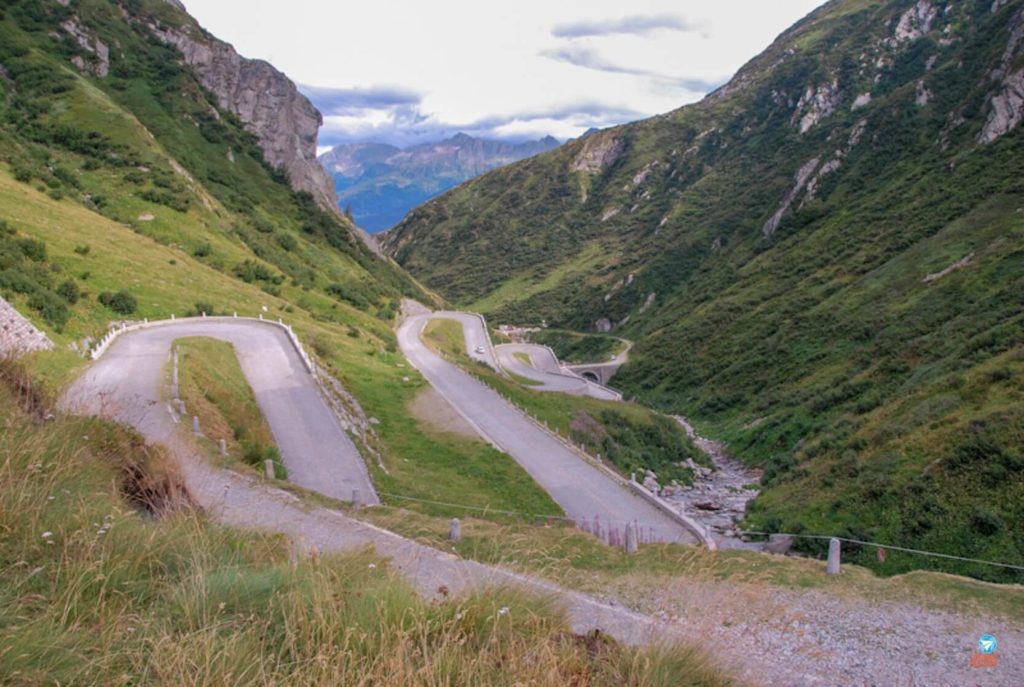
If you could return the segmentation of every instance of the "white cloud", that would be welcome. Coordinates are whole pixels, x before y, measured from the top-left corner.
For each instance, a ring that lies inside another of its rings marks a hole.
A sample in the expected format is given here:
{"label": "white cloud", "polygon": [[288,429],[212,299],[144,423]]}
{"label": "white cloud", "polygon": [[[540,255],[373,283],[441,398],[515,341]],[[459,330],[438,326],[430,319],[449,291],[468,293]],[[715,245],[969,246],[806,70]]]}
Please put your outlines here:
{"label": "white cloud", "polygon": [[520,138],[551,134],[561,138],[576,136],[592,126],[601,127],[669,111],[699,98],[769,44],[775,36],[822,2],[815,0],[634,0],[624,12],[621,3],[604,0],[524,0],[506,4],[461,0],[426,3],[419,0],[384,0],[374,3],[339,3],[328,0],[185,0],[190,11],[209,31],[233,44],[243,55],[265,59],[286,73],[322,108],[326,119],[321,144],[369,138],[400,144],[432,140],[460,131]]}

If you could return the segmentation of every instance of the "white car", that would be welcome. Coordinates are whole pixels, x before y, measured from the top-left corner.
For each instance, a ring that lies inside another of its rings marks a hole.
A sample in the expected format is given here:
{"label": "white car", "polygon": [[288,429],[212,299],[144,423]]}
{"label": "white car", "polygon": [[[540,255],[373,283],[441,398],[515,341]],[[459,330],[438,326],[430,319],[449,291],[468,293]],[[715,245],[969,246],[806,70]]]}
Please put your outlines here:
{"label": "white car", "polygon": [[477,346],[475,349],[475,353],[480,355],[484,354],[485,350],[483,346]]}

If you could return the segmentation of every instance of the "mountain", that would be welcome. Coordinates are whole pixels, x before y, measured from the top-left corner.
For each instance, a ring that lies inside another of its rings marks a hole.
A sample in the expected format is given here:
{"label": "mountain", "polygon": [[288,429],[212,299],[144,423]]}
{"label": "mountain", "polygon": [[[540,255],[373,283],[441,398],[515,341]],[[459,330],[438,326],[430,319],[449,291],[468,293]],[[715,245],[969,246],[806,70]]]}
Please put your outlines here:
{"label": "mountain", "polygon": [[[376,244],[338,211],[333,186],[314,157],[321,115],[286,76],[267,63],[240,57],[231,46],[208,34],[175,2],[159,0],[44,2],[5,2],[0,13],[0,283],[0,295],[33,318],[60,347],[77,347],[101,337],[111,319],[236,310],[254,314],[257,306],[324,323],[352,325],[394,341],[388,324],[401,297],[425,295],[394,263],[375,254]],[[28,255],[16,247],[35,246]]]}
{"label": "mountain", "polygon": [[418,145],[404,149],[380,143],[357,143],[340,145],[320,156],[320,163],[334,179],[340,206],[346,208],[351,206],[352,215],[357,224],[371,232],[386,230],[401,220],[409,210],[456,185],[492,169],[533,156],[557,147],[560,143],[551,136],[533,142],[513,143],[476,138],[461,133],[441,142]]}
{"label": "mountain", "polygon": [[[702,102],[647,120],[598,132],[544,154],[481,176],[418,208],[387,235],[384,249],[417,278],[458,305],[483,311],[496,321],[613,332],[636,341],[629,363],[613,381],[630,395],[688,417],[742,458],[764,469],[764,489],[749,513],[748,526],[758,530],[839,534],[968,557],[1024,563],[1024,470],[1024,142],[1024,7],[1020,0],[832,0],[798,23]],[[1002,579],[1013,577],[973,564],[919,560],[915,563]],[[866,564],[873,558],[853,547]]]}

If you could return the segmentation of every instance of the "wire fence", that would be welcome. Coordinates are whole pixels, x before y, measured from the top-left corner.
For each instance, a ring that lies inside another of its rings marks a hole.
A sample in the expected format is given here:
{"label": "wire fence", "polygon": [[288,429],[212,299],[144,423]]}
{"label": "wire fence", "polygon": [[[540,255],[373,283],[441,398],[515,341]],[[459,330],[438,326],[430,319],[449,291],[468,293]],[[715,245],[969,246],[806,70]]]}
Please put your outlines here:
{"label": "wire fence", "polygon": [[[467,505],[382,492],[377,492],[382,497],[487,514],[507,515],[535,522],[564,522],[592,535],[611,545],[622,545],[626,526],[637,525],[640,533],[640,543],[658,543],[668,541],[652,526],[636,522],[616,522],[610,519],[601,521],[599,517],[578,519],[565,516],[533,513]],[[787,533],[743,530],[744,535],[769,537],[773,535],[822,541],[836,539],[845,543],[910,554],[991,566],[1024,572],[1024,565],[985,560],[850,538],[831,535]]]}
{"label": "wire fence", "polygon": [[532,522],[555,522],[564,523],[589,534],[612,546],[625,546],[628,528],[635,527],[638,543],[646,544],[671,542],[677,539],[672,533],[663,531],[663,527],[637,521],[616,521],[606,516],[603,520],[598,513],[591,518],[577,518],[555,515],[530,513],[452,503],[382,492],[377,492],[379,496],[414,502],[487,514],[497,514],[517,517]]}
{"label": "wire fence", "polygon": [[912,554],[994,566],[1013,570],[1024,571],[1024,566],[1000,562],[991,561],[922,550],[875,542],[871,542],[839,536],[827,535],[803,534],[749,531],[743,530],[744,534],[768,536],[773,535],[827,541],[833,539],[852,544],[877,548],[889,551],[897,551]]}

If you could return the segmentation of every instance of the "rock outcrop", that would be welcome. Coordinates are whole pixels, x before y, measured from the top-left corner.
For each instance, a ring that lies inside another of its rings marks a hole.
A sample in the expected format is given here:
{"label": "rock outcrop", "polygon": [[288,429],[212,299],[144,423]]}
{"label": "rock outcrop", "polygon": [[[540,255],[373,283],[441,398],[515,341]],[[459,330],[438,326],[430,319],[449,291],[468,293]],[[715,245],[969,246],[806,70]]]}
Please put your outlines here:
{"label": "rock outcrop", "polygon": [[318,163],[316,156],[317,136],[323,120],[320,113],[286,76],[265,61],[243,58],[229,45],[192,26],[172,27],[150,23],[147,28],[161,41],[177,48],[182,54],[184,63],[192,69],[203,85],[217,97],[220,107],[237,115],[250,131],[256,135],[267,161],[287,173],[294,189],[309,192],[323,209],[338,213],[334,185]]}
{"label": "rock outcrop", "polygon": [[928,0],[919,0],[916,5],[905,12],[900,18],[895,29],[894,38],[897,43],[909,42],[920,38],[931,31],[932,26],[938,15],[938,9]]}
{"label": "rock outcrop", "polygon": [[109,74],[110,58],[109,47],[91,32],[81,25],[76,16],[61,23],[61,28],[84,50],[91,55],[89,62],[80,55],[76,55],[71,58],[72,62],[79,71],[91,73],[103,78]]}
{"label": "rock outcrop", "polygon": [[778,228],[782,219],[797,196],[805,187],[820,163],[820,158],[815,157],[803,165],[796,173],[794,179],[794,185],[787,193],[778,209],[762,228],[762,232],[765,237],[771,236]]}
{"label": "rock outcrop", "polygon": [[570,170],[588,173],[598,173],[615,162],[624,151],[624,144],[620,139],[610,132],[598,132],[586,137],[581,150],[574,158],[570,165]]}
{"label": "rock outcrop", "polygon": [[1017,127],[1024,119],[1024,68],[1008,73],[1019,57],[1024,40],[1024,9],[1014,15],[1010,25],[1010,35],[999,66],[992,74],[993,79],[1001,81],[997,91],[990,99],[990,111],[986,122],[978,138],[979,143],[990,143]]}
{"label": "rock outcrop", "polygon": [[841,95],[837,80],[816,86],[808,86],[798,102],[793,117],[793,123],[798,126],[801,134],[805,133],[822,120],[835,112],[841,100]]}

